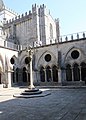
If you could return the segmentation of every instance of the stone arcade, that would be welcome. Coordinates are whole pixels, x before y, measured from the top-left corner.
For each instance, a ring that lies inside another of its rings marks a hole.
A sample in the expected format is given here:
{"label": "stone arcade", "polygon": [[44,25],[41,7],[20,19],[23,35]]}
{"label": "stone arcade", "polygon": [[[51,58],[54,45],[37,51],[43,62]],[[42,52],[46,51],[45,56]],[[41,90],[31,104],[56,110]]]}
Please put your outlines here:
{"label": "stone arcade", "polygon": [[33,54],[33,59],[32,64],[33,72],[32,70],[34,84],[37,85],[57,85],[55,86],[62,85],[83,85],[85,84],[86,76],[86,38],[85,36],[86,32],[78,33],[71,35],[64,36],[60,36],[59,25],[59,19],[52,19],[50,12],[49,12],[44,4],[40,6],[34,5],[32,5],[32,11],[26,12],[25,14],[19,15],[11,10],[6,8],[2,1],[0,0],[2,4],[2,6],[0,6],[0,86],[8,87],[12,86],[21,85],[28,85],[30,81],[30,66],[31,65],[27,64],[28,58],[28,52],[29,46],[32,46]]}

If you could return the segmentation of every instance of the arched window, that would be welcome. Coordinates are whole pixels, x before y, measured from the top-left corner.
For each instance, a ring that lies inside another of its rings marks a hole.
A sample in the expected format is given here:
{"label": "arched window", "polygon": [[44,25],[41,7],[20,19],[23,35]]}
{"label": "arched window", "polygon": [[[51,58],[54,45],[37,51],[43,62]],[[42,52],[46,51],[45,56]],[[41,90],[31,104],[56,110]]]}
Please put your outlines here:
{"label": "arched window", "polygon": [[85,81],[86,79],[86,63],[83,62],[79,65],[81,65],[81,77],[82,81]]}
{"label": "arched window", "polygon": [[46,69],[46,73],[47,81],[50,82],[52,80],[51,75],[51,71],[49,65]]}
{"label": "arched window", "polygon": [[77,63],[75,63],[73,67],[73,69],[74,81],[80,81],[80,72],[79,67]]}
{"label": "arched window", "polygon": [[71,65],[67,64],[69,65],[66,65],[66,80],[68,81],[72,81],[72,74]]}
{"label": "arched window", "polygon": [[54,82],[58,82],[58,71],[57,66],[54,65],[52,68],[53,80]]}
{"label": "arched window", "polygon": [[23,70],[23,82],[27,82],[27,76],[26,67],[24,67]]}
{"label": "arched window", "polygon": [[40,76],[41,82],[45,82],[45,74],[44,67],[41,67],[40,70]]}
{"label": "arched window", "polygon": [[53,27],[51,23],[50,24],[50,39],[53,39]]}

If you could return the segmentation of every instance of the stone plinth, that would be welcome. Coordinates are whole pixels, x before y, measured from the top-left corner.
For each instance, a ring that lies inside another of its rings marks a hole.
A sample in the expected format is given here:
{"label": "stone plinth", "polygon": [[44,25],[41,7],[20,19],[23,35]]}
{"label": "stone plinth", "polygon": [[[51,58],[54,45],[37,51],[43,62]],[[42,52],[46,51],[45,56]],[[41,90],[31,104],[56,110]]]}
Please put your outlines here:
{"label": "stone plinth", "polygon": [[20,94],[23,95],[35,95],[43,93],[42,92],[42,91],[36,88],[32,89],[28,89],[26,90],[22,93]]}

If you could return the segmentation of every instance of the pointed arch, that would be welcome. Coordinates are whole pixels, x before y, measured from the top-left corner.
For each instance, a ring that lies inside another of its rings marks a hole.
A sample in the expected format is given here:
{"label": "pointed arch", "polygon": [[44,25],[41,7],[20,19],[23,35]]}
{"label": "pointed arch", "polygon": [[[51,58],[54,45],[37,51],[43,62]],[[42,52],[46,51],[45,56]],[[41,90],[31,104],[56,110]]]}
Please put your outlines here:
{"label": "pointed arch", "polygon": [[75,48],[74,46],[70,48],[67,52],[65,56],[64,61],[66,60],[68,54],[71,50]]}
{"label": "pointed arch", "polygon": [[12,58],[16,59],[18,58],[14,55],[13,54]]}
{"label": "pointed arch", "polygon": [[[82,53],[82,50],[79,48],[73,46],[73,47],[70,48],[67,52],[64,58],[64,62],[66,63],[67,62],[70,60],[67,61],[67,59],[68,57],[67,57],[70,52],[77,51],[79,53]],[[71,55],[69,56],[70,58],[69,59],[71,60]],[[78,57],[80,57],[80,54],[79,55]]]}
{"label": "pointed arch", "polygon": [[47,63],[45,60],[45,56],[48,54],[52,55],[51,56],[51,60],[48,62],[52,62],[52,60],[56,61],[54,62],[57,63],[57,60],[55,55],[51,52],[47,50],[41,54],[37,62],[37,68],[40,68],[42,62],[44,67],[45,65],[46,67]]}
{"label": "pointed arch", "polygon": [[25,58],[29,56],[25,55],[21,57],[19,61],[20,61],[20,65],[24,65],[25,63]]}

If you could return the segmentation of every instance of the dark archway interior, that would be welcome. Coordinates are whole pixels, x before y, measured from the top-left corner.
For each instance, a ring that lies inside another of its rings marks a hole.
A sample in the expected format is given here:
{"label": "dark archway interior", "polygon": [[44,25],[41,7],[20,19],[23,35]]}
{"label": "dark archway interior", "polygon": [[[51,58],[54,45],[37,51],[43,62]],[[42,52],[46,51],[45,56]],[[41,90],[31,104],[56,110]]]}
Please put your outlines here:
{"label": "dark archway interior", "polygon": [[82,81],[85,81],[86,79],[86,68],[81,68],[81,73]]}
{"label": "dark archway interior", "polygon": [[44,69],[45,68],[41,67],[40,72],[40,76],[41,82],[45,82],[45,74]]}
{"label": "dark archway interior", "polygon": [[53,66],[52,70],[53,72],[53,80],[54,82],[58,82],[58,71],[56,66]]}
{"label": "dark archway interior", "polygon": [[86,63],[82,62],[81,65],[81,75],[82,81],[85,81],[86,79]]}
{"label": "dark archway interior", "polygon": [[78,64],[75,63],[73,69],[74,81],[80,81],[80,72]]}
{"label": "dark archway interior", "polygon": [[72,81],[72,73],[71,66],[68,64],[66,67],[66,77],[67,81]]}
{"label": "dark archway interior", "polygon": [[18,74],[19,70],[20,69],[16,68],[16,82],[18,82]]}
{"label": "dark archway interior", "polygon": [[49,65],[46,69],[46,71],[47,81],[50,82],[52,80],[51,75],[51,71]]}
{"label": "dark archway interior", "polygon": [[23,82],[27,82],[27,74],[25,66],[23,69]]}

